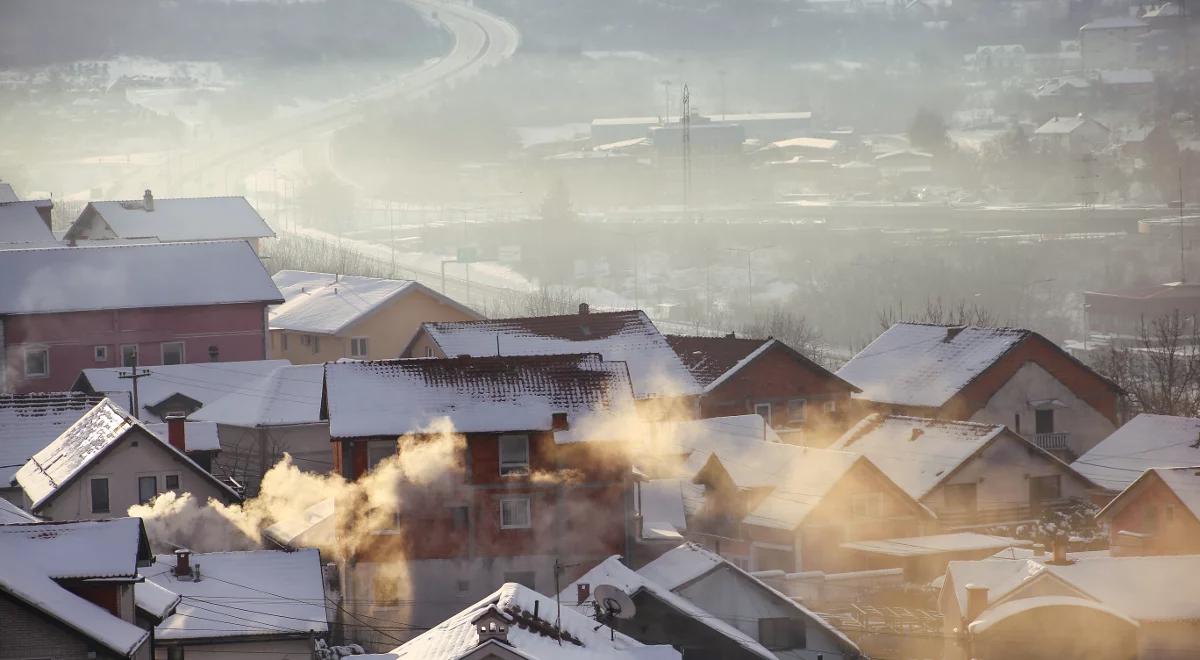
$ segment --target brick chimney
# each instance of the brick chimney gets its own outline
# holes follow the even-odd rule
[[[174,551],[176,562],[173,572],[176,577],[183,577],[191,575],[190,560],[191,551],[185,548],[180,548]]]
[[[578,312],[580,316],[587,316],[590,312],[590,306],[585,302],[580,303],[578,308]]]
[[[974,584],[966,584],[967,599],[966,620],[969,623],[977,619],[987,607],[989,590],[988,587]]]
[[[167,415],[166,419],[168,440],[169,444],[181,452],[186,452],[185,429],[186,416],[178,413],[172,413]]]
[[[1033,556],[1038,557],[1044,556],[1045,552],[1045,545],[1038,543],[1032,546]]]
[[[1073,563],[1067,556],[1067,537],[1060,535],[1053,538],[1052,545],[1052,549],[1053,557],[1050,563],[1056,565],[1065,565]]]
[[[584,604],[590,597],[590,583],[577,583],[577,604]]]
[[[145,189],[143,199],[143,204],[144,210],[150,212],[154,211],[154,199],[152,193],[150,189]]]
[[[567,414],[566,412],[554,412],[552,415],[552,430],[557,431],[564,431],[569,430],[570,426]]]

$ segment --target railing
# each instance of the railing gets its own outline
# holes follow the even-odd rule
[[[1039,433],[1035,434],[1035,444],[1046,451],[1064,450],[1068,449],[1069,433],[1063,432],[1058,432],[1054,433]]]

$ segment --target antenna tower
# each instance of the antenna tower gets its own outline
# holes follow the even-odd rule
[[[681,117],[682,135],[683,194],[685,211],[690,207],[690,196],[692,180],[691,161],[691,145],[690,126],[691,122],[690,93],[688,86],[685,82],[682,87]]]

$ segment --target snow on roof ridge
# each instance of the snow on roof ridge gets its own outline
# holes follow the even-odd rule
[[[773,338],[769,338],[763,343],[737,362],[731,367],[703,388],[703,392],[707,393],[711,392],[725,382],[741,369],[756,359],[776,344],[783,344],[777,339]]]

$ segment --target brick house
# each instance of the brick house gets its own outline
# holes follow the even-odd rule
[[[1107,522],[1110,530],[1110,546],[1114,555],[1147,555],[1200,554],[1200,467],[1150,468],[1097,514],[1098,518]]]
[[[264,359],[267,351],[266,307],[283,299],[248,243],[236,242],[133,244],[0,250],[0,353],[1,391],[19,393],[69,390],[84,368]]]
[[[852,398],[867,412],[1006,425],[1017,434],[1069,461],[1086,452],[1120,426],[1122,391],[1114,382],[1099,374],[1038,333],[1023,329],[896,323],[839,369],[836,375],[863,390]]]
[[[138,569],[154,559],[140,518],[122,518],[109,520],[53,523],[37,522],[0,525],[0,608],[0,655],[1,659],[50,658],[69,660],[152,660],[150,632],[136,625],[134,585],[141,580]]]
[[[629,460],[609,442],[599,442],[571,433],[588,416],[632,411],[633,395],[625,363],[604,361],[596,354],[577,355],[426,359],[329,363],[326,369],[321,415],[329,421],[335,472],[355,480],[402,449],[396,438],[432,436],[431,424],[446,418],[462,443],[452,487],[423,492],[420,506],[409,501],[397,515],[397,532],[380,532],[359,549],[353,568],[343,581],[353,598],[374,599],[384,615],[431,626],[452,611],[455,597],[465,605],[504,582],[519,582],[536,589],[551,587],[556,579],[555,565],[573,566],[557,577],[578,573],[581,568],[627,548],[631,486]],[[398,599],[396,578],[382,569],[405,557],[405,587],[416,594]],[[406,603],[420,600],[423,596],[447,607],[410,608]]]
[[[844,428],[844,415],[849,406],[851,394],[860,390],[777,339],[745,339],[729,335],[722,337],[668,336],[667,340],[703,389],[699,399],[700,417],[718,417],[758,413],[787,440],[796,444],[828,445]]]

